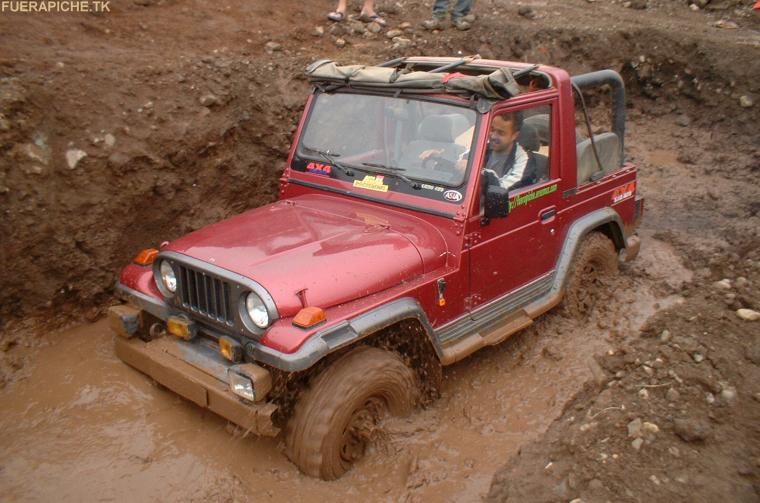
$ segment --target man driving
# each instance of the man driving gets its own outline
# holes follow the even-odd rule
[[[532,184],[536,176],[536,162],[531,152],[525,150],[517,141],[523,122],[523,116],[520,111],[508,113],[494,117],[489,134],[489,143],[484,166],[484,172],[488,179],[489,184],[497,184],[508,190],[517,189]]]
[[[521,111],[507,113],[494,117],[489,134],[489,140],[484,167],[484,174],[489,185],[499,185],[508,190],[517,189],[534,183],[536,176],[536,161],[531,152],[524,149],[517,140],[520,134],[523,122],[523,115]],[[466,151],[460,157],[456,164],[457,170],[461,173],[465,171],[470,152]],[[439,155],[442,151],[438,149],[430,149],[421,153],[419,158],[423,160]]]

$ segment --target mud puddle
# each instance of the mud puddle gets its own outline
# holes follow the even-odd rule
[[[114,358],[112,336],[105,320],[58,334],[56,343],[38,350],[28,378],[0,391],[0,447],[0,495],[4,501],[228,501],[233,500],[342,501],[478,501],[486,494],[494,471],[526,443],[540,435],[561,412],[566,401],[592,376],[588,364],[592,354],[607,350],[609,340],[636,331],[649,315],[680,300],[657,292],[660,283],[687,281],[691,274],[682,267],[674,251],[664,243],[648,237],[640,258],[623,273],[606,311],[582,324],[553,313],[498,347],[490,348],[446,370],[442,398],[410,418],[388,421],[386,434],[373,449],[374,453],[340,481],[329,483],[303,477],[283,456],[279,439],[237,438],[228,432],[227,423],[168,392]]]

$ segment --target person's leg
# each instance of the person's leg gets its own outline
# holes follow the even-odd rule
[[[374,0],[365,0],[362,7],[361,11],[361,15],[367,17],[373,16],[377,14],[375,13],[374,8]]]
[[[327,17],[330,20],[338,22],[344,20],[346,16],[347,4],[347,0],[339,0],[335,11],[329,13]]]
[[[382,27],[386,26],[386,21],[375,12],[374,7],[374,0],[365,0],[361,10],[360,19],[367,22],[374,22],[378,24]]]
[[[452,19],[460,19],[469,14],[472,8],[474,0],[457,0],[452,11]]]
[[[434,18],[440,19],[444,19],[448,10],[449,0],[435,0],[433,5],[433,9],[432,13]]]

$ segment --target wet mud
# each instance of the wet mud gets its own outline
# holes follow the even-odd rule
[[[565,404],[594,375],[589,364],[593,354],[605,351],[611,341],[625,332],[634,331],[655,311],[680,301],[677,297],[659,294],[650,287],[660,280],[683,281],[691,274],[681,264],[673,248],[651,237],[636,263],[624,267],[606,305],[613,306],[583,323],[554,312],[505,342],[444,370],[442,397],[423,410],[415,411],[410,417],[387,420],[384,434],[371,448],[370,454],[338,482],[323,482],[303,476],[285,457],[281,439],[245,438],[226,421],[174,395],[119,361],[113,354],[113,336],[105,320],[57,334],[55,344],[37,350],[27,369],[28,377],[6,387],[0,394],[1,495],[5,501],[205,501],[282,500],[291,501],[479,501],[488,491],[494,471],[524,444],[538,437],[562,411]]]

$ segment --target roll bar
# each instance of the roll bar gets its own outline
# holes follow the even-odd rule
[[[625,123],[625,89],[623,81],[618,73],[610,69],[606,69],[574,76],[571,79],[572,84],[580,89],[600,86],[606,84],[610,85],[612,89],[612,116],[613,132],[619,136],[622,152],[624,143]]]

